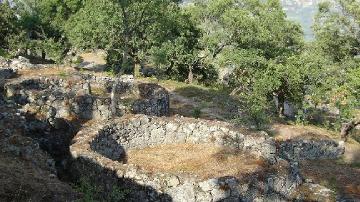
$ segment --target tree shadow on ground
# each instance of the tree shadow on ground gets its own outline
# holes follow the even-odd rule
[[[350,164],[341,162],[334,160],[314,160],[312,161],[305,161],[301,162],[301,171],[306,179],[312,179],[316,183],[320,184],[334,191],[336,195],[340,196],[344,199],[351,201],[356,201],[360,199],[360,162]],[[360,152],[356,155],[360,156]]]
[[[176,88],[170,96],[171,102],[171,106],[170,104],[172,114],[178,114],[187,117],[191,117],[207,119],[232,120],[238,113],[240,103],[237,99],[231,96],[229,90],[225,89],[208,88],[192,85]]]

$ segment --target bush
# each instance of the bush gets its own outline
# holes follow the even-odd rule
[[[79,180],[78,184],[75,185],[75,189],[79,192],[83,193],[83,198],[78,201],[83,202],[104,201],[114,202],[123,201],[124,201],[129,193],[129,190],[121,188],[115,185],[112,185],[112,189],[111,189],[110,193],[105,193],[105,187],[103,186],[98,186],[91,182],[91,180],[87,178],[84,177]]]
[[[194,109],[193,110],[192,114],[194,118],[200,118],[200,117],[202,113],[200,108],[198,107],[197,107]]]
[[[115,50],[108,50],[107,53],[106,61],[108,66],[107,67],[105,70],[108,72],[119,73],[120,71],[123,73],[128,74],[132,74],[133,69],[132,68],[134,65],[133,61],[129,60],[128,64],[123,67],[121,66],[123,65],[122,62],[123,55],[121,51]]]
[[[10,54],[5,50],[1,48],[0,49],[0,57],[3,57],[7,59],[10,58]]]

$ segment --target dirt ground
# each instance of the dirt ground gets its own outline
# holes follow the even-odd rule
[[[127,163],[137,165],[142,169],[149,172],[161,172],[177,174],[186,174],[194,176],[201,179],[205,179],[228,176],[239,176],[252,173],[261,169],[264,164],[260,159],[257,159],[245,153],[241,153],[233,150],[204,144],[199,145],[195,144],[168,144],[166,145],[161,145],[138,150],[129,150],[127,155],[128,161]]]
[[[21,158],[0,152],[0,201],[73,201],[78,197],[76,192],[72,188],[71,186],[58,180],[57,177],[46,170],[41,168],[33,162],[25,160]]]

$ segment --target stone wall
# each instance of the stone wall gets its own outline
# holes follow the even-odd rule
[[[16,80],[5,85],[6,96],[13,99],[18,103],[26,106],[26,107],[34,109],[41,113],[46,114],[49,108],[56,108],[56,118],[62,118],[71,116],[75,116],[81,119],[90,119],[94,118],[101,119],[111,118],[111,111],[109,106],[110,98],[99,97],[87,94],[84,88],[85,82],[72,83],[62,79],[52,78],[44,78],[40,77],[35,79],[24,79]],[[118,104],[119,114],[120,115],[122,106]]]
[[[132,111],[136,114],[143,114],[155,116],[164,116],[169,115],[170,103],[169,94],[165,89],[158,85],[154,84],[139,84],[138,89],[139,89],[140,99],[136,100],[133,104],[132,107]]]
[[[114,81],[112,77],[97,77],[89,75],[84,75],[72,75],[71,78],[63,79],[56,77],[42,77],[34,78],[16,79],[5,84],[4,89],[7,97],[15,100],[18,104],[27,105],[27,107],[46,114],[49,108],[51,107],[56,109],[56,117],[61,118],[73,116],[83,119],[108,119],[114,116],[122,116],[125,112],[135,108],[134,113],[140,113],[156,115],[160,116],[167,115],[169,110],[169,97],[166,91],[161,88],[153,88],[162,90],[159,91],[153,90],[153,94],[143,97],[139,95],[143,93],[143,87],[149,84],[139,84],[127,82],[119,82],[116,88],[116,92],[120,98],[116,100],[116,113],[112,115],[111,104],[111,99],[109,94],[101,95],[95,95],[91,94],[91,88],[88,90],[88,86],[96,85],[105,92],[111,91],[111,87]],[[153,83],[148,85],[156,86]],[[129,103],[128,98],[131,98]]]
[[[0,80],[5,79],[9,79],[15,76],[16,75],[16,71],[10,68],[0,68]]]
[[[9,61],[3,57],[0,56],[0,68],[8,68],[9,66]]]
[[[297,140],[289,140],[278,143],[280,144],[279,151],[279,156],[284,159],[291,160],[303,160],[308,159],[312,160],[319,159],[336,159],[340,157],[344,154],[345,150],[344,143],[342,142],[339,143],[329,139],[314,140],[301,139]]]
[[[178,117],[162,118],[151,117],[140,115],[138,116],[112,121],[96,131],[99,131],[95,140],[91,143],[91,147],[94,151],[98,152],[111,159],[117,159],[119,152],[119,145],[125,149],[139,149],[151,146],[162,144],[178,143],[213,144],[217,146],[223,146],[246,151],[252,154],[266,159],[271,162],[275,161],[276,148],[273,139],[264,133],[251,135],[245,135],[236,130],[231,128],[229,124],[222,122],[209,121]]]
[[[341,156],[343,149],[342,145],[332,141],[304,140],[296,142],[292,141],[277,143],[264,132],[248,135],[242,133],[227,123],[215,121],[209,121],[180,117],[161,118],[142,115],[135,115],[113,120],[107,123],[97,123],[80,131],[74,139],[74,144],[69,148],[74,161],[74,169],[81,175],[93,176],[89,172],[98,173],[93,177],[102,174],[116,182],[125,180],[148,187],[152,187],[151,191],[132,189],[133,194],[128,201],[146,200],[151,201],[287,201],[300,196],[297,191],[303,184],[303,180],[299,171],[298,159],[316,159],[335,158]],[[213,144],[215,146],[231,147],[249,153],[249,159],[253,155],[267,160],[268,164],[264,165],[262,170],[243,176],[230,176],[203,180],[181,174],[159,173],[150,173],[140,169],[136,165],[126,164],[126,152],[130,149],[140,149],[161,144],[172,144],[175,143]],[[99,180],[99,182],[111,187],[111,183]]]
[[[149,117],[144,115],[136,115],[114,120],[106,124],[102,123],[95,124],[80,131],[74,139],[74,144],[69,148],[74,161],[74,170],[83,175],[92,175],[89,173],[107,173],[111,175],[114,181],[132,180],[134,183],[153,188],[156,193],[163,193],[154,197],[154,192],[145,192],[141,190],[135,190],[129,201],[145,200],[150,201],[237,201],[242,200],[246,201],[263,200],[286,200],[284,196],[289,196],[298,186],[302,182],[296,167],[281,159],[275,164],[275,141],[264,133],[253,135],[245,135],[233,128],[227,123],[212,121],[202,121],[195,119],[178,117],[168,118]],[[171,143],[203,143],[236,148],[265,159],[274,165],[264,166],[264,171],[255,171],[249,176],[230,176],[203,180],[188,176],[165,173],[148,173],[138,168],[134,165],[125,164],[121,161],[128,149],[136,148],[140,149],[152,145]]]

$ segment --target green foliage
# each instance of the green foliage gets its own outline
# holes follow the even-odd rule
[[[220,69],[233,69],[228,86],[243,104],[243,112],[249,116],[250,121],[259,126],[267,122],[267,115],[274,112],[273,96],[277,97],[281,106],[286,100],[296,105],[297,110],[296,123],[307,124],[316,114],[321,114],[317,109],[324,106],[337,109],[340,113],[336,120],[324,120],[328,126],[340,127],[341,123],[354,117],[353,111],[360,107],[360,41],[359,37],[360,7],[358,2],[351,0],[342,0],[331,3],[322,1],[315,19],[314,29],[317,40],[304,45],[302,31],[299,25],[287,19],[279,0],[219,0],[197,1],[193,4],[185,7],[179,6],[179,1],[171,0],[137,0],[125,1],[103,0],[13,0],[15,6],[11,7],[7,1],[0,3],[0,55],[27,55],[30,49],[30,56],[49,58],[57,63],[61,63],[67,51],[71,48],[99,48],[107,51],[108,73],[114,76],[118,73],[132,73],[139,64],[155,67],[160,78],[198,83],[215,86]],[[201,116],[199,110],[194,110],[194,116]],[[283,110],[279,106],[277,112],[281,114]]]
[[[129,193],[130,191],[126,189],[121,188],[115,185],[113,185],[111,191],[104,196],[105,192],[104,194],[105,187],[96,185],[89,179],[84,177],[80,179],[78,183],[75,185],[75,189],[83,194],[83,198],[78,201],[85,202],[106,201],[113,202],[124,201]]]
[[[5,3],[0,3],[0,48],[8,48],[8,39],[11,35],[15,35],[17,32],[17,21],[14,10],[10,7],[10,5],[8,1],[3,2]]]
[[[108,61],[111,67],[118,71],[121,69],[122,72],[133,68],[134,64],[143,61],[149,54],[150,49],[159,45],[165,41],[170,39],[174,32],[172,28],[177,27],[172,24],[172,15],[176,16],[179,11],[179,7],[170,0],[156,0],[142,1],[138,0],[130,1],[114,1],[110,0],[100,1],[90,0],[84,2],[84,6],[74,15],[70,18],[65,27],[66,32],[72,44],[77,47],[88,48],[102,48],[107,50],[108,54]]]
[[[83,198],[79,201],[90,202],[96,201],[95,198],[96,193],[98,190],[96,186],[92,185],[89,181],[84,178],[82,178],[77,186],[75,187],[77,191],[83,193]]]
[[[68,77],[68,74],[64,71],[60,71],[59,74],[60,77],[64,78]]]
[[[217,67],[234,68],[230,84],[238,94],[248,105],[248,109],[246,109],[256,123],[265,122],[265,112],[269,109],[271,97],[275,94],[293,100],[300,102],[302,95],[302,86],[303,82],[300,70],[293,66],[288,66],[287,61],[292,57],[296,57],[301,51],[303,45],[302,38],[302,32],[299,25],[293,23],[287,20],[279,1],[273,0],[268,1],[250,0],[242,1],[241,4],[234,0],[221,1],[219,0],[214,0],[206,2],[198,1],[192,9],[193,17],[198,24],[203,33],[200,42],[203,48],[202,54],[207,62]]]
[[[114,43],[119,43],[115,40],[120,37],[118,32],[121,32],[121,14],[119,5],[113,1],[109,0],[100,1],[94,0],[90,0],[85,2],[83,7],[80,8],[78,12],[71,16],[65,25],[65,31],[69,39],[73,46],[80,48],[110,48],[117,45]]]
[[[47,39],[43,41],[42,42],[42,50],[44,50],[48,57],[49,57],[55,61],[57,63],[61,63],[65,55],[64,52],[64,47],[62,43],[54,40],[55,39],[49,38],[51,39]]]
[[[195,109],[194,107],[192,114],[194,118],[200,118],[201,114],[202,114],[201,109],[202,108],[197,107]]]
[[[334,62],[340,62],[343,60],[351,59],[354,56],[359,52],[358,48],[360,44],[359,37],[358,39],[359,30],[358,28],[360,16],[352,15],[350,14],[356,11],[351,11],[347,9],[347,5],[352,1],[335,1],[334,3],[326,2],[319,4],[319,11],[315,19],[314,29],[316,38],[316,44],[328,55],[332,58]],[[336,5],[343,9],[335,9],[334,6]],[[353,9],[355,9],[355,7],[348,5]],[[358,5],[357,9],[360,11],[360,7]]]
[[[23,55],[33,57],[41,57],[53,60],[57,63],[61,63],[68,46],[67,41],[63,31],[65,23],[69,17],[80,8],[82,4],[82,0],[68,0],[64,1],[60,0],[14,0],[12,8],[6,3],[0,3],[1,10],[0,18],[7,30],[7,36],[1,37],[1,38],[6,40],[6,43],[1,43],[6,45],[12,55]],[[30,49],[31,54],[27,55]],[[4,33],[1,30],[0,33]]]
[[[9,56],[8,52],[4,50],[1,48],[0,49],[0,57],[9,58]]]

